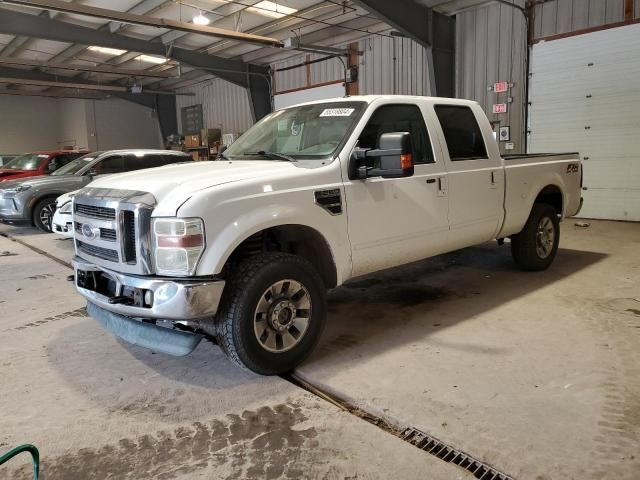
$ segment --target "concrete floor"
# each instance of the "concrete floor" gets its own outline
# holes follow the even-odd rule
[[[415,426],[519,479],[639,479],[640,471],[640,224],[593,221],[585,230],[563,222],[561,247],[550,271],[529,274],[514,269],[507,246],[482,245],[361,279],[330,294],[328,329],[317,351],[296,374],[397,424]],[[428,454],[278,378],[257,377],[235,368],[213,345],[203,342],[190,357],[174,358],[121,343],[84,315],[82,300],[64,279],[70,272],[64,265],[0,236],[0,343],[1,387],[0,453],[19,443],[32,442],[41,449],[44,479],[167,478],[328,478],[469,479],[473,476]],[[0,225],[2,232],[67,262],[72,254],[72,243],[29,230]],[[26,457],[0,467],[1,478],[29,478]]]

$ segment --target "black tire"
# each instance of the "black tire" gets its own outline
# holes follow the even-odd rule
[[[39,200],[36,204],[33,210],[33,224],[40,230],[48,233],[52,232],[52,221],[56,205],[56,198],[50,197]]]
[[[264,375],[274,375],[290,371],[300,364],[312,351],[318,342],[324,327],[326,316],[326,293],[324,284],[319,274],[307,260],[294,255],[274,252],[248,258],[235,269],[227,283],[219,311],[216,316],[216,340],[223,350],[235,363],[256,373]],[[307,315],[308,319],[303,334],[296,329],[291,331],[300,334],[295,344],[285,351],[273,352],[262,344],[265,340],[259,339],[257,318],[263,318],[257,311],[273,285],[290,280],[303,286],[304,297],[309,299],[310,305],[308,310],[289,309],[291,315]],[[265,319],[273,318],[275,307],[286,300],[275,294],[267,304],[270,312],[263,315]],[[280,346],[283,342],[282,334],[271,327],[266,319],[263,336],[280,335]],[[284,286],[279,294],[285,292]]]
[[[511,252],[517,267],[527,271],[539,271],[547,269],[553,261],[556,255],[560,239],[559,218],[554,208],[547,204],[535,203],[526,224],[521,232],[511,237]],[[552,225],[554,231],[548,232]],[[550,228],[543,228],[546,224]]]

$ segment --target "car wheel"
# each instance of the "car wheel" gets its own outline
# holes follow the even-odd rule
[[[559,243],[560,233],[558,216],[554,208],[546,204],[534,204],[532,211],[522,231],[511,238],[511,252],[517,266],[523,270],[532,271],[539,271],[548,268],[555,258]]]
[[[282,253],[269,253],[249,258],[239,265],[227,283],[221,307],[217,315],[216,334],[218,343],[229,357],[237,364],[259,374],[270,375],[285,373],[299,365],[311,352],[319,340],[326,319],[326,294],[324,284],[319,274],[306,259],[293,255]]]
[[[56,198],[45,198],[36,203],[33,212],[33,223],[38,229],[44,232],[52,232],[52,221],[56,206]]]

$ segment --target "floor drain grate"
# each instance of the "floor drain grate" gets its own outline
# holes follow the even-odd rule
[[[446,462],[452,463],[464,469],[473,474],[475,478],[482,480],[514,480],[511,476],[507,475],[459,450],[447,445],[425,433],[412,427],[408,427],[400,435],[402,439],[415,446],[437,457]]]

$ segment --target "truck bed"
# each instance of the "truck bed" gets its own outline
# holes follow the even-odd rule
[[[562,192],[562,217],[574,216],[580,208],[581,188],[581,169],[580,156],[578,152],[572,153],[549,154],[541,153],[504,156],[505,174],[505,210],[504,221],[498,237],[505,237],[520,232],[526,221],[537,196],[543,191],[548,192]]]

